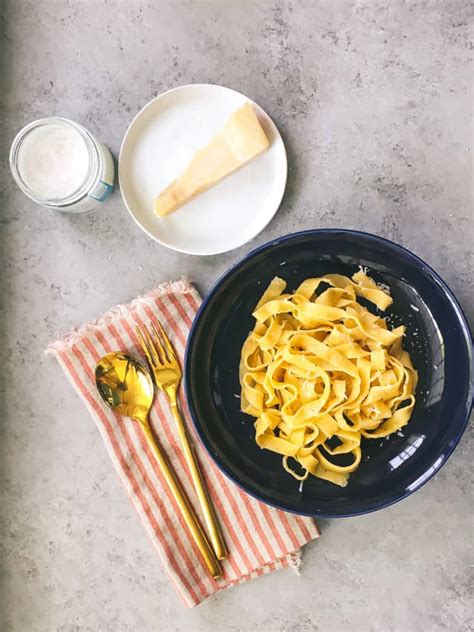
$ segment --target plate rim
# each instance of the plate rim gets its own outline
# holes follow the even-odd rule
[[[418,256],[403,246],[393,241],[372,233],[350,229],[336,228],[326,228],[322,229],[310,229],[294,232],[273,239],[257,247],[244,256],[240,258],[220,275],[205,296],[193,320],[186,344],[184,360],[184,373],[183,380],[186,402],[194,428],[207,453],[222,473],[241,489],[257,500],[275,508],[297,515],[326,519],[345,518],[369,514],[396,504],[420,489],[439,472],[449,459],[462,438],[470,418],[474,402],[473,384],[474,376],[473,351],[473,337],[465,314],[456,296],[447,284],[434,269]],[[409,490],[405,489],[400,496],[372,504],[368,509],[337,514],[316,511],[312,512],[297,511],[280,504],[262,498],[241,481],[237,480],[226,465],[213,453],[199,424],[190,396],[190,360],[194,338],[200,320],[209,302],[227,278],[253,256],[276,245],[295,238],[318,234],[336,235],[340,234],[361,236],[394,248],[415,261],[440,285],[455,308],[457,318],[466,340],[466,347],[469,359],[468,388],[464,417],[458,432],[446,447],[443,460],[436,469],[433,461],[421,476],[419,485]]]
[[[288,177],[288,157],[286,147],[282,136],[278,127],[273,119],[264,108],[255,101],[244,94],[232,88],[212,83],[190,83],[172,88],[161,93],[154,97],[142,107],[132,119],[127,128],[122,140],[119,152],[117,173],[118,177],[119,188],[122,200],[130,215],[141,230],[152,239],[161,245],[174,251],[196,256],[211,256],[223,254],[238,249],[251,241],[266,228],[280,208],[286,189]],[[124,167],[123,162],[123,155],[127,140],[135,124],[145,113],[149,109],[158,101],[164,98],[174,92],[183,91],[193,88],[206,88],[212,87],[224,90],[238,95],[246,99],[263,111],[274,127],[278,138],[281,142],[283,150],[282,156],[282,160],[284,171],[284,178],[282,178],[280,186],[281,190],[277,197],[278,201],[275,205],[275,209],[266,222],[259,230],[248,238],[231,248],[209,252],[198,252],[192,249],[185,249],[176,247],[165,243],[144,227],[135,216],[126,198],[121,186],[121,175]]]

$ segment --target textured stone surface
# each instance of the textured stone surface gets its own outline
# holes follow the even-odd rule
[[[43,348],[58,334],[166,279],[189,273],[203,292],[229,264],[259,243],[296,229],[333,226],[366,229],[402,243],[433,265],[455,291],[472,322],[474,315],[472,280],[473,225],[471,76],[472,68],[472,3],[466,1],[376,0],[159,2],[13,0],[0,2],[2,106],[0,195],[1,225],[2,354],[0,463],[1,579],[0,629],[6,632],[196,630],[301,632],[349,630],[418,631],[472,629],[472,432],[470,428],[447,466],[418,493],[388,510],[361,518],[323,523],[323,538],[306,548],[301,578],[283,570],[221,594],[192,611],[185,611],[172,590],[110,466],[96,429],[53,360],[43,358]],[[15,132],[30,119],[55,114],[71,117],[88,126],[117,153],[122,136],[133,115],[152,97],[167,88],[190,82],[214,82],[238,89],[256,100],[273,115],[287,142],[290,168],[288,189],[280,211],[263,234],[239,251],[211,258],[196,258],[167,251],[148,239],[129,218],[117,191],[101,212],[69,217],[37,208],[14,187],[8,171],[7,150]]]

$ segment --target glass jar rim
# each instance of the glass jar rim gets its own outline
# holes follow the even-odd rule
[[[99,176],[100,168],[100,155],[93,137],[84,126],[69,119],[61,117],[47,117],[30,122],[19,131],[12,142],[9,158],[11,172],[17,184],[24,194],[37,203],[43,205],[57,207],[67,206],[75,203],[85,197],[93,186]],[[28,186],[22,177],[18,167],[18,158],[21,148],[23,142],[31,132],[44,125],[51,125],[54,124],[72,128],[79,133],[85,143],[88,152],[89,162],[87,173],[83,182],[77,189],[65,198],[45,198],[40,196]]]

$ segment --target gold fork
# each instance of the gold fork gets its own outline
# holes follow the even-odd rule
[[[177,392],[182,376],[182,372],[178,359],[171,343],[160,322],[158,321],[159,334],[153,323],[150,324],[154,334],[154,341],[147,328],[143,325],[143,330],[137,326],[136,330],[143,350],[153,372],[156,384],[166,395],[169,401],[171,410],[176,423],[179,436],[191,474],[193,482],[204,516],[214,551],[219,560],[225,559],[228,553],[217,519],[216,514],[204,485],[201,473],[187,434],[185,426],[178,407]]]

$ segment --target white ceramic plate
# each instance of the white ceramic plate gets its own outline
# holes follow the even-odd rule
[[[167,247],[190,254],[203,255],[217,254],[237,248],[255,237],[268,223],[280,205],[287,179],[287,157],[282,139],[273,121],[257,104],[253,104],[258,117],[270,141],[270,147],[255,159],[167,217],[160,219],[154,213],[154,199],[183,169],[197,149],[207,144],[232,112],[249,99],[236,91],[215,85],[195,84],[173,89],[155,98],[139,112],[130,125],[123,140],[119,160],[119,179],[122,196],[130,213],[140,227],[151,237]]]

